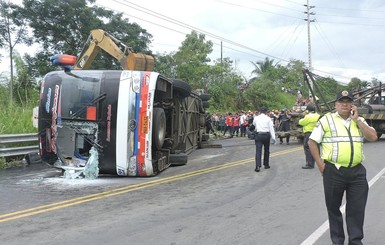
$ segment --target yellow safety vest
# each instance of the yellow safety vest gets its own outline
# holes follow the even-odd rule
[[[320,116],[318,113],[309,113],[303,118],[299,120],[298,124],[301,126],[303,126],[303,131],[304,133],[311,132],[314,128]]]
[[[333,163],[338,164],[344,167],[353,167],[357,165],[363,161],[363,136],[356,123],[353,121],[350,122],[350,126],[348,129],[345,125],[344,122],[341,118],[334,114],[328,114],[323,117],[319,121],[323,128],[324,132],[324,137],[321,143],[321,158],[329,162]]]

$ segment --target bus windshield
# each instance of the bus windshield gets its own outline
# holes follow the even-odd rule
[[[44,86],[52,89],[53,90],[56,85],[61,85],[61,98],[71,98],[69,99],[62,99],[60,107],[61,107],[61,118],[82,119],[86,119],[87,107],[95,105],[99,100],[101,96],[100,94],[100,90],[102,75],[102,71],[83,71],[81,76],[76,76],[76,71],[74,71],[73,75],[61,72],[62,73],[54,73],[46,77]]]

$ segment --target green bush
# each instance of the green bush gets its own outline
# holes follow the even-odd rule
[[[22,107],[11,105],[4,107],[0,110],[0,134],[11,134],[28,133],[32,133],[37,132],[37,129],[33,127],[32,118],[32,110],[36,105],[29,104],[29,105]]]
[[[9,134],[32,133],[37,133],[37,129],[33,126],[32,117],[33,113],[32,112],[33,108],[37,106],[37,101],[38,93],[35,94],[29,98],[29,101],[25,102],[23,106],[16,103],[11,103],[9,100],[9,96],[8,89],[4,86],[0,86],[0,134]],[[10,159],[2,158],[0,156],[0,169],[8,168],[20,163],[20,156],[17,157],[12,157],[10,161]]]

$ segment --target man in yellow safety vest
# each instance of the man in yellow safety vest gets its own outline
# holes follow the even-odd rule
[[[316,111],[315,113],[315,107],[312,105],[307,105],[305,115],[302,119],[299,120],[298,124],[303,127],[304,139],[304,150],[306,162],[306,165],[301,167],[304,169],[313,169],[315,164],[314,158],[313,157],[310,151],[309,145],[308,144],[309,138],[320,116]]]
[[[337,93],[337,99],[335,104],[336,112],[324,115],[318,122],[316,126],[313,130],[308,143],[312,154],[323,177],[323,182],[325,198],[329,221],[330,235],[333,244],[344,244],[345,238],[343,223],[343,218],[340,208],[345,191],[346,193],[346,213],[347,231],[349,239],[349,245],[361,245],[364,236],[363,229],[365,208],[369,189],[367,180],[365,167],[361,164],[364,159],[363,152],[363,139],[370,141],[377,141],[377,134],[375,129],[369,126],[362,117],[359,117],[357,108],[353,103],[353,94],[345,90]]]

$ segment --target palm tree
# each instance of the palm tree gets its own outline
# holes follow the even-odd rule
[[[251,73],[253,74],[260,75],[266,72],[270,69],[275,67],[278,64],[273,65],[274,59],[269,59],[267,56],[264,61],[257,61],[256,63],[251,61],[255,68]]]

